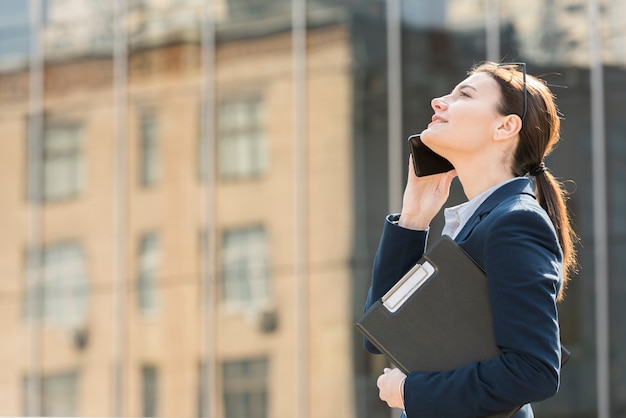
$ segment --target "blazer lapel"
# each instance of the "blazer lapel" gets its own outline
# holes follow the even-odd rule
[[[502,186],[495,191],[483,202],[469,219],[454,240],[458,242],[464,241],[483,218],[487,215],[499,204],[504,200],[510,197],[521,194],[527,194],[535,198],[533,184],[530,179],[524,178],[526,179],[513,181]]]

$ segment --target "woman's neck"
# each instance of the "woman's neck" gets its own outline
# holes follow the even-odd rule
[[[466,197],[470,200],[477,196],[481,193],[503,182],[514,178],[515,176],[507,170],[498,170],[494,167],[481,169],[476,169],[476,166],[462,166],[456,167],[457,175],[465,193]]]

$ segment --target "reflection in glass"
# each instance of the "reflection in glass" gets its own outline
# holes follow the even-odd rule
[[[43,196],[46,201],[74,197],[82,191],[84,182],[83,131],[82,125],[78,123],[47,123],[45,127],[43,153],[44,163],[43,172],[44,179],[43,186]]]
[[[225,304],[241,308],[258,306],[268,301],[270,284],[268,264],[268,242],[264,228],[260,227],[238,229],[231,229],[224,231],[222,246],[222,296]]]
[[[79,398],[80,376],[78,372],[62,372],[44,375],[41,381],[42,394],[41,395],[41,412],[42,416],[53,417],[66,417],[79,416]],[[32,416],[26,404],[25,412],[25,416]],[[30,384],[30,377],[25,379],[25,388]]]
[[[139,243],[137,288],[138,298],[138,303],[142,312],[147,314],[154,313],[158,308],[157,285],[157,277],[159,269],[161,254],[158,236],[154,233],[147,233],[142,236]]]
[[[140,177],[142,186],[147,187],[153,186],[159,181],[160,173],[160,156],[158,128],[159,128],[156,114],[151,111],[146,111],[141,113],[140,128]]]
[[[224,362],[223,367],[224,405],[226,418],[237,418],[241,417],[256,418],[268,418],[268,360],[264,358],[260,359],[255,359]]]
[[[33,287],[28,288],[25,300],[32,300],[41,301],[40,313],[45,324],[49,325],[67,327],[74,327],[85,324],[88,299],[88,280],[86,276],[86,269],[82,246],[77,242],[63,242],[44,247],[41,259],[42,280]],[[38,267],[35,252],[31,251],[27,256],[27,274],[33,274]],[[33,319],[34,312],[26,312],[28,318]]]
[[[264,127],[264,103],[259,97],[250,99],[232,100],[224,102],[220,105],[218,122],[219,126],[219,160],[220,174],[222,178],[238,178],[258,176],[264,173],[268,167],[267,148]]]
[[[158,417],[159,381],[159,371],[156,366],[150,365],[142,367],[141,371],[142,393],[142,417]]]

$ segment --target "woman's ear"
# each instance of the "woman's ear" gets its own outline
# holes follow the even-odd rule
[[[505,140],[515,136],[520,132],[522,126],[522,122],[520,116],[513,114],[508,115],[504,116],[500,119],[500,124],[497,128],[494,134],[494,140]]]

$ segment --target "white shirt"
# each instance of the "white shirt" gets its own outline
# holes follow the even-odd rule
[[[444,209],[444,213],[445,223],[442,231],[442,235],[447,235],[454,239],[464,226],[469,219],[483,202],[495,191],[502,186],[511,182],[523,178],[521,177],[517,177],[505,181],[490,188],[476,196],[472,199],[459,205]]]

